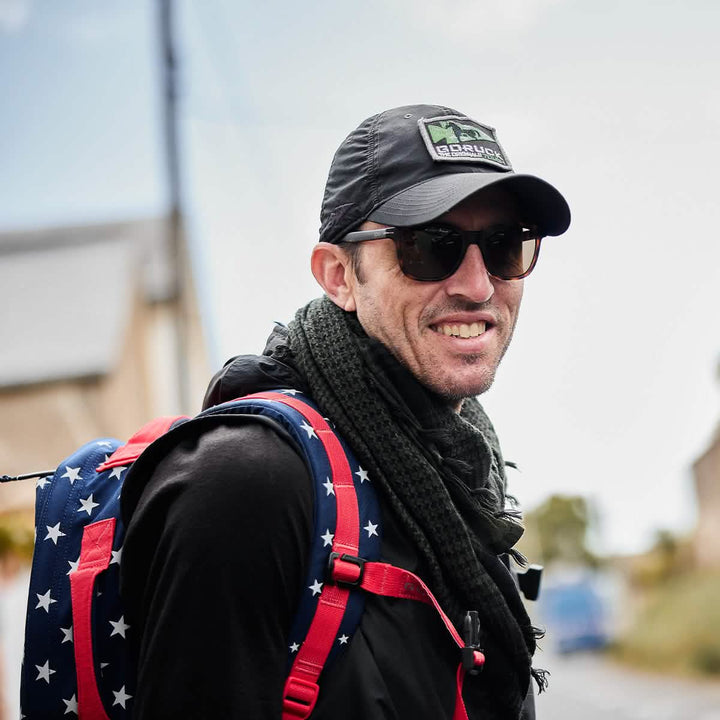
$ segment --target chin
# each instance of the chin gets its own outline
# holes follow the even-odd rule
[[[472,378],[459,379],[454,377],[436,378],[429,378],[425,385],[438,395],[453,404],[459,403],[464,399],[483,394],[491,387],[495,378],[495,371],[486,371],[481,374],[475,373]]]

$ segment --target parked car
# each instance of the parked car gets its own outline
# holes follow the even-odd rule
[[[599,580],[589,572],[569,572],[550,577],[544,585],[540,594],[540,610],[543,621],[546,626],[548,639],[558,652],[567,653],[583,650],[593,650],[603,648],[611,640],[608,625],[609,613],[599,585]]]

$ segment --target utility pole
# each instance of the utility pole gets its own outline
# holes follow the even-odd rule
[[[187,412],[189,408],[189,366],[188,319],[186,290],[189,270],[188,256],[183,223],[177,97],[177,60],[174,41],[173,0],[159,0],[159,18],[163,96],[164,138],[167,178],[169,197],[169,212],[167,224],[167,241],[172,267],[173,285],[171,298],[174,332],[174,349],[177,378],[177,397],[180,412]]]

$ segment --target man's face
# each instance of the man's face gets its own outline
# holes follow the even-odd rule
[[[484,392],[491,386],[498,365],[510,342],[516,322],[523,291],[523,280],[500,280],[488,275],[478,245],[470,245],[458,270],[450,278],[435,282],[421,282],[406,277],[400,269],[393,240],[383,239],[361,244],[361,282],[353,275],[351,293],[359,320],[367,333],[380,341],[427,387],[453,403]],[[498,189],[491,188],[473,195],[438,219],[462,229],[478,231],[493,225],[521,222],[519,210],[512,197]],[[360,230],[386,227],[372,222],[365,222]]]

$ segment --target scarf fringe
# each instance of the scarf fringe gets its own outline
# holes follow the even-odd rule
[[[539,694],[547,690],[549,683],[548,676],[552,675],[549,670],[538,668],[531,668],[531,674],[537,685]]]

